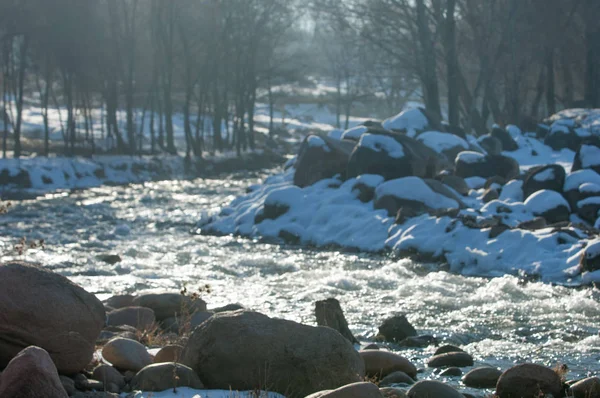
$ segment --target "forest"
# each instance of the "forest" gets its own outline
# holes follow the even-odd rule
[[[269,136],[277,133],[272,114],[282,92],[275,87],[304,85],[309,77],[331,83],[336,91],[319,100],[336,114],[337,128],[348,128],[348,119],[358,103],[367,117],[400,112],[409,100],[422,103],[429,113],[448,120],[450,126],[480,135],[486,133],[491,123],[519,125],[532,130],[540,119],[568,107],[599,107],[600,97],[600,27],[596,19],[600,5],[596,0],[316,0],[306,2],[285,0],[94,0],[0,0],[0,73],[2,153],[20,157],[23,151],[23,110],[34,103],[41,108],[44,130],[40,135],[39,153],[72,155],[99,151],[122,154],[165,153],[201,157],[205,152],[244,151],[256,148],[254,113],[258,102],[267,104],[270,111]],[[62,142],[52,145],[48,117],[51,108],[60,109]],[[186,148],[175,147],[173,114],[182,113]],[[108,139],[110,147],[95,145],[99,136]]]

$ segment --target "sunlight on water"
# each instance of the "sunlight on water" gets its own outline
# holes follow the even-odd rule
[[[49,195],[38,200],[15,203],[9,214],[0,217],[0,245],[4,260],[17,258],[39,262],[60,273],[102,298],[115,294],[167,290],[177,291],[185,285],[190,292],[208,283],[213,291],[204,297],[211,307],[239,303],[271,315],[314,324],[313,306],[316,300],[335,296],[341,302],[353,332],[366,340],[377,334],[377,327],[384,318],[395,313],[405,313],[421,334],[432,334],[442,341],[463,345],[479,362],[505,367],[516,361],[534,360],[551,366],[563,360],[572,370],[572,376],[583,375],[597,367],[600,359],[600,318],[599,293],[591,289],[577,290],[537,283],[525,283],[512,276],[489,279],[465,277],[444,272],[426,272],[435,267],[387,257],[313,250],[260,243],[234,237],[193,236],[189,232],[204,213],[214,211],[258,181],[261,175],[232,175],[224,179],[150,183],[123,187],[104,187],[62,195]],[[47,246],[42,250],[33,249],[18,257],[10,248],[24,235],[29,239],[44,239]],[[421,367],[434,348],[422,350],[408,350],[403,353]],[[97,260],[96,255],[119,253],[124,261],[110,266]]]

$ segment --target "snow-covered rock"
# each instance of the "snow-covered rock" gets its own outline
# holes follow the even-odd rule
[[[344,131],[342,135],[341,134],[341,139],[356,141],[360,140],[360,139],[364,134],[368,132],[368,128],[364,125],[360,125]]]
[[[525,202],[525,206],[534,216],[544,217],[549,224],[552,224],[565,221],[569,221],[570,211],[571,210],[569,204],[563,196],[555,191],[547,190],[541,190],[530,196]]]
[[[397,115],[387,119],[383,123],[383,127],[386,129],[401,132],[405,132],[410,136],[415,136],[419,133],[436,127],[432,126],[428,118],[424,113],[422,109],[416,109],[408,109],[403,111]]]
[[[458,153],[469,149],[469,145],[466,140],[452,134],[433,131],[429,131],[421,134],[416,139],[424,144],[424,145],[438,153],[446,156],[450,161],[454,161]]]
[[[600,172],[600,147],[596,145],[590,143],[588,144],[582,144],[576,153],[574,161],[572,170],[575,171],[583,169],[591,169],[597,172]]]
[[[458,154],[455,161],[455,174],[463,178],[476,177],[488,178],[498,176],[506,180],[509,180],[519,175],[520,171],[517,161],[509,157],[501,155],[485,155],[475,152],[466,151]]]
[[[494,125],[491,132],[491,136],[495,138],[501,142],[502,147],[503,151],[507,151],[511,152],[516,150],[519,148],[518,145],[512,136],[508,132],[497,125]]]
[[[526,174],[524,180],[523,189],[524,197],[527,198],[534,193],[541,190],[551,190],[562,193],[566,177],[566,173],[563,167],[559,165],[547,165],[530,169]]]

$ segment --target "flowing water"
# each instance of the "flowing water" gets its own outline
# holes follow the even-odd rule
[[[0,216],[0,251],[3,260],[16,259],[36,261],[71,279],[102,299],[114,294],[187,289],[191,292],[209,283],[211,292],[203,294],[210,307],[239,303],[273,316],[314,324],[314,301],[330,297],[339,298],[353,332],[363,341],[373,338],[381,321],[393,313],[405,313],[421,334],[433,334],[442,342],[461,344],[478,362],[505,368],[516,362],[533,361],[551,366],[565,362],[571,370],[570,378],[597,372],[600,367],[600,294],[592,289],[573,289],[534,282],[526,283],[513,276],[491,279],[468,277],[437,271],[435,266],[394,259],[388,256],[322,251],[265,243],[234,237],[197,236],[189,233],[204,212],[214,211],[243,192],[247,186],[259,182],[266,174],[237,173],[216,179],[154,182],[120,187],[104,187],[67,193],[52,194],[33,200],[14,202],[8,214]],[[45,240],[44,249],[30,249],[20,255],[12,249],[21,237]],[[400,351],[422,368],[435,347]],[[118,253],[124,260],[114,266],[98,261],[96,255]]]

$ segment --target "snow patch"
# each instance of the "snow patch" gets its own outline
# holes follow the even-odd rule
[[[365,134],[361,137],[358,146],[365,147],[377,152],[385,152],[389,156],[393,158],[401,158],[405,156],[403,145],[391,137],[383,135]]]
[[[380,198],[386,196],[392,196],[397,198],[421,202],[427,206],[434,209],[457,208],[459,207],[456,201],[433,191],[421,178],[415,177],[407,177],[388,181],[377,187],[376,192],[376,198]]]
[[[541,190],[533,194],[525,201],[525,205],[528,210],[534,214],[540,215],[546,212],[557,208],[563,206],[570,210],[570,206],[566,200],[562,195],[555,191],[549,190]]]

